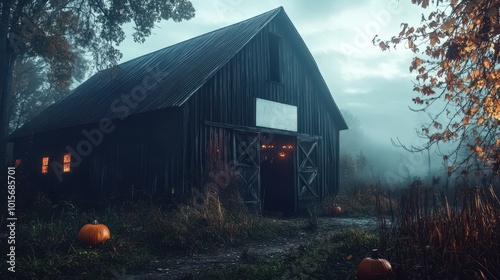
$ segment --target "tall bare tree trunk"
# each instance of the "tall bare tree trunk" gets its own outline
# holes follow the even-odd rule
[[[10,1],[5,1],[2,6],[2,12],[0,20],[0,166],[5,165],[6,151],[6,140],[8,132],[9,114],[9,109],[11,97],[11,83],[15,58],[15,53],[11,45],[8,37],[11,5]],[[0,170],[0,172],[4,172],[4,170]]]
[[[5,58],[0,58],[0,134],[0,145],[1,149],[0,154],[0,159],[3,161],[5,158],[6,144],[6,140],[8,133],[8,126],[10,117],[11,89],[12,69],[15,59],[13,54],[7,54]],[[3,56],[4,53],[0,50],[0,56]]]

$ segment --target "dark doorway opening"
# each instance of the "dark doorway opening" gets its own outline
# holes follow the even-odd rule
[[[291,136],[276,135],[262,136],[261,143],[261,162],[260,166],[261,182],[261,193],[264,211],[272,212],[291,213],[295,212],[295,197],[294,186],[295,180],[294,176],[295,138]]]

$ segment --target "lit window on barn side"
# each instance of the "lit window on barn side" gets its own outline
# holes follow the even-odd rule
[[[49,157],[43,157],[42,160],[42,174],[47,174],[48,172]]]
[[[65,154],[64,153],[63,164],[63,172],[70,172],[71,168],[70,163],[71,165],[71,154],[69,153]]]

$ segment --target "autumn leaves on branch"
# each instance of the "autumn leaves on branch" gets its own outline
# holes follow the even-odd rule
[[[498,66],[498,57],[500,49],[500,0],[457,0],[433,2],[432,7],[429,7],[429,0],[412,0],[412,3],[429,9],[429,13],[422,16],[420,26],[410,26],[406,23],[401,24],[401,32],[389,40],[374,39],[374,43],[384,51],[402,44],[415,54],[409,69],[415,75],[414,91],[419,94],[412,100],[417,106],[414,111],[428,112],[430,119],[418,132],[419,136],[428,139],[427,144],[422,147],[405,147],[414,151],[426,149],[437,143],[452,143],[453,149],[442,153],[443,159],[448,162],[448,171],[452,172],[459,169],[462,174],[487,170],[500,171],[500,140],[498,128],[500,123],[500,70]]]

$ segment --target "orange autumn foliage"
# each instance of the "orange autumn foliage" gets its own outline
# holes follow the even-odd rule
[[[420,135],[429,141],[422,147],[406,147],[410,150],[421,151],[437,143],[454,143],[463,148],[441,155],[447,159],[454,159],[449,165],[449,170],[467,169],[471,165],[470,156],[451,157],[461,151],[469,151],[470,155],[496,172],[500,172],[500,146],[496,144],[500,138],[500,131],[496,131],[500,121],[500,0],[483,1],[471,0],[439,0],[435,1],[423,0],[412,0],[412,3],[428,9],[429,13],[422,15],[420,26],[412,26],[402,22],[400,33],[388,40],[374,38],[374,44],[380,46],[383,51],[402,45],[412,51],[415,55],[410,64],[409,71],[415,75],[414,91],[419,95],[412,99],[417,106],[413,111],[438,112],[429,115],[431,119],[418,130]],[[476,138],[481,138],[480,142],[472,142]]]

